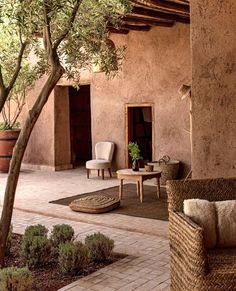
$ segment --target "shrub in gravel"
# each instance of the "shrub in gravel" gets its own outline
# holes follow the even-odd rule
[[[99,232],[91,235],[88,235],[85,239],[85,244],[88,248],[90,252],[91,257],[94,261],[98,262],[102,262],[107,261],[111,257],[114,246],[114,241],[108,237],[103,234]]]
[[[57,224],[59,225],[54,225],[53,228],[50,238],[51,238],[53,246],[55,247],[59,247],[59,245],[63,243],[70,242],[73,240],[74,236],[74,230],[70,225],[66,224]]]
[[[47,234],[48,230],[45,226],[38,224],[40,225],[31,226],[27,227],[23,236],[21,248],[21,253],[23,257],[27,262],[28,265],[32,267],[43,265],[47,262],[50,257],[51,249],[51,241],[47,238]]]
[[[0,290],[3,291],[30,291],[32,286],[32,277],[31,273],[27,267],[21,268],[13,267],[10,267],[6,268],[0,269]]]
[[[60,244],[59,247],[59,256],[58,258],[60,267],[62,272],[65,273],[76,273],[84,270],[88,265],[90,260],[89,253],[87,246],[80,242],[66,242],[68,243]]]

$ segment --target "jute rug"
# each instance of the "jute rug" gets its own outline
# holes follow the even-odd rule
[[[125,184],[123,191],[123,198],[121,201],[121,205],[118,209],[112,210],[112,213],[139,217],[152,219],[163,220],[168,221],[167,196],[164,188],[161,188],[161,198],[157,199],[157,188],[154,186],[144,185],[144,202],[141,204],[136,191],[136,184]],[[92,195],[105,195],[109,197],[119,197],[119,187],[115,186],[110,188],[88,193],[72,196],[53,201],[50,201],[50,203],[58,204],[67,206],[74,200],[85,196]]]

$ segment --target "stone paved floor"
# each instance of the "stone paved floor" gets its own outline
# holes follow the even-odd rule
[[[14,232],[22,233],[27,225],[39,223],[43,224],[50,228],[52,225],[60,223],[69,223],[74,227],[79,239],[84,239],[86,235],[99,231],[111,237],[115,242],[115,251],[127,254],[127,257],[94,273],[75,282],[61,289],[61,291],[99,290],[104,291],[121,290],[125,291],[134,290],[169,290],[169,246],[167,236],[168,223],[155,220],[139,218],[116,214],[90,215],[75,213],[63,206],[47,203],[51,200],[82,193],[89,192],[113,186],[118,185],[118,181],[114,178],[103,181],[95,177],[93,179],[87,180],[83,169],[58,172],[22,171],[19,186],[17,190],[15,206],[13,217]],[[6,175],[0,173],[0,204],[3,200],[3,191],[6,179]]]
[[[154,234],[166,237],[168,236],[168,222],[127,216],[118,214],[109,213],[96,215],[74,212],[69,209],[69,207],[48,203],[49,201],[70,196],[99,190],[119,185],[119,181],[115,178],[107,178],[103,181],[100,177],[94,176],[90,179],[86,179],[86,173],[84,168],[81,168],[72,170],[55,172],[38,171],[24,170],[21,172],[16,194],[15,203],[15,209],[38,213],[50,216],[67,219],[75,221],[85,222],[128,230],[141,232],[149,234]],[[0,174],[0,207],[3,202],[5,185],[7,174]],[[146,181],[145,183],[149,184],[154,183],[150,180],[152,182]],[[124,204],[125,202],[125,192],[124,194]],[[145,199],[145,192],[144,194],[144,201]]]

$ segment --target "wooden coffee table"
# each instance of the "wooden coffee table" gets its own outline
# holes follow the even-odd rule
[[[157,197],[160,198],[160,182],[161,172],[157,171],[153,172],[146,172],[143,168],[138,171],[134,171],[131,169],[125,169],[119,170],[115,173],[117,173],[117,178],[120,179],[119,196],[120,201],[122,199],[123,191],[123,181],[124,179],[128,180],[132,180],[137,182],[137,195],[140,199],[141,204],[143,201],[143,181],[150,179],[156,178],[157,184]]]

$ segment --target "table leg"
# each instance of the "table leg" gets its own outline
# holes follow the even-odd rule
[[[102,169],[102,178],[104,181],[104,169]]]
[[[140,184],[138,180],[136,185],[137,187],[137,196],[140,197]]]
[[[142,179],[139,181],[140,185],[140,201],[142,204],[143,200],[143,183]]]
[[[158,177],[156,178],[157,182],[157,197],[160,198],[160,192],[161,194],[160,189],[160,178]]]
[[[123,179],[120,179],[119,193],[119,199],[122,200],[123,188]]]

